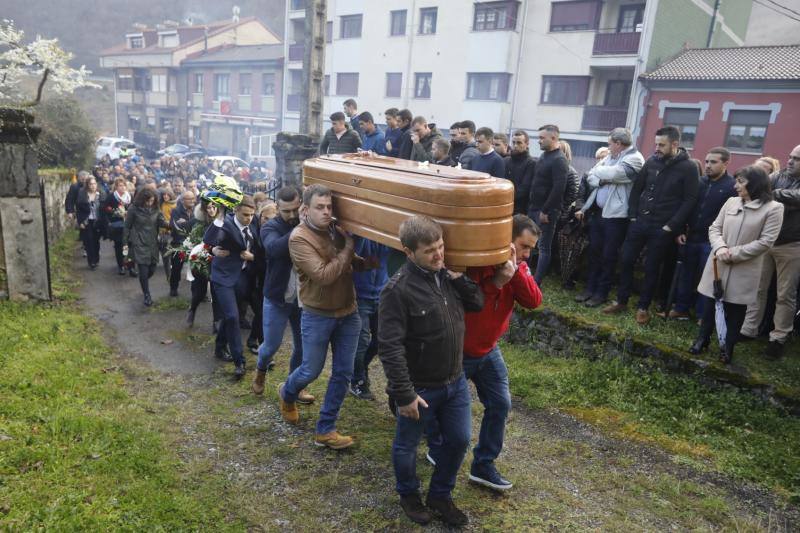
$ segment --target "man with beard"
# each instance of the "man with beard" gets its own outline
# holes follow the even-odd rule
[[[523,130],[518,130],[513,133],[511,142],[510,155],[505,158],[505,178],[511,181],[515,186],[514,201],[514,214],[527,214],[530,192],[530,188],[536,166],[536,159],[529,154],[529,135]]]
[[[272,358],[281,346],[287,322],[291,325],[293,340],[293,348],[289,366],[292,373],[302,362],[301,311],[298,304],[297,277],[289,253],[289,239],[292,231],[299,223],[299,211],[301,203],[301,193],[295,186],[285,186],[278,191],[277,196],[278,215],[261,226],[260,237],[268,264],[264,284],[263,313],[263,334],[264,342],[259,346],[256,372],[252,386],[253,393],[257,395],[263,394],[267,370],[274,366]],[[302,390],[298,396],[297,403],[310,404],[316,398]]]
[[[449,153],[450,157],[454,162],[458,161],[461,154],[466,147],[466,145],[461,141],[460,130],[461,123],[457,121],[450,126],[449,130],[450,140],[449,138],[450,145],[450,149]]]

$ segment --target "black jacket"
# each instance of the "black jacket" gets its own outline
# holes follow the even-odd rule
[[[429,124],[430,131],[429,135],[422,139],[421,138],[417,144],[412,143],[410,158],[413,161],[423,162],[424,161],[433,162],[433,157],[432,153],[433,149],[433,144],[436,139],[442,138],[442,136],[434,123]]]
[[[362,145],[361,136],[346,123],[346,129],[341,138],[338,139],[332,128],[327,129],[319,148],[320,155],[332,154],[355,153]]]
[[[772,181],[772,185],[774,193],[774,199],[784,205],[784,216],[781,229],[775,245],[780,245],[800,241],[800,177],[794,178],[790,176],[787,170],[783,170],[775,176]]]
[[[75,205],[77,201],[78,193],[82,189],[82,185],[79,181],[75,183],[70,185],[65,200],[65,210],[67,214],[71,214],[75,213]]]
[[[378,336],[379,348],[378,352],[387,377],[387,394],[400,406],[408,405],[416,398],[415,388],[441,387],[454,382],[463,374],[464,312],[479,312],[483,308],[484,298],[481,288],[465,275],[452,279],[445,269],[436,274],[424,270],[408,261],[391,279],[383,290],[380,298]],[[439,276],[439,285],[434,276]]]
[[[699,171],[694,162],[690,160],[685,149],[681,147],[676,155],[667,159],[652,156],[645,163],[634,182],[629,201],[629,217],[668,226],[673,232],[682,230],[696,204],[699,185]]]
[[[90,215],[91,208],[88,196],[88,192],[86,188],[81,188],[78,193],[75,204],[76,221],[78,225],[80,225],[87,221]],[[96,219],[95,224],[99,226],[105,223],[105,218],[103,215],[102,207],[106,199],[105,193],[101,189],[97,188],[96,203]]]
[[[173,245],[178,245],[183,242],[190,231],[195,221],[192,213],[187,212],[182,203],[179,203],[171,210],[169,226]],[[181,224],[177,222],[182,218],[185,222]]]
[[[707,175],[701,177],[698,189],[698,199],[687,222],[687,238],[689,242],[705,243],[709,242],[708,232],[709,228],[716,218],[720,210],[728,199],[737,195],[734,186],[735,182],[733,177],[726,173],[716,181],[712,181]]]
[[[434,163],[438,165],[454,167],[456,164],[452,158],[448,155],[442,160]]]
[[[278,215],[261,226],[260,233],[260,239],[266,257],[267,267],[264,279],[264,296],[271,302],[281,305],[285,305],[285,293],[293,266],[289,251],[289,239],[294,228],[286,222]]]
[[[410,125],[406,127],[401,129],[402,132],[400,137],[399,146],[398,158],[409,160],[411,159],[411,156],[413,145],[411,138],[412,129],[411,129]]]
[[[513,183],[515,188],[514,197],[514,214],[527,214],[531,185],[536,166],[536,160],[527,151],[521,154],[512,154],[504,158],[505,166],[505,178],[509,180]]]
[[[530,198],[528,210],[529,217],[537,210],[557,217],[562,205],[569,169],[569,165],[560,148],[546,152],[543,152],[537,162],[535,171],[531,186]]]

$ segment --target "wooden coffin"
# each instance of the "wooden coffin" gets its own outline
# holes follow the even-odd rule
[[[508,259],[511,240],[514,190],[511,181],[492,177],[488,174],[436,165],[422,166],[416,162],[381,156],[356,154],[322,156],[304,161],[303,179],[304,185],[321,184],[333,190],[334,214],[341,226],[352,233],[402,250],[398,235],[399,226],[408,217],[418,214],[429,216],[443,225],[446,263],[450,268],[462,270],[467,267],[500,264]]]

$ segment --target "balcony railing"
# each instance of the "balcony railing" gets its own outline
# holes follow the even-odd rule
[[[300,111],[300,106],[302,95],[297,94],[293,95],[292,93],[287,96],[287,111],[291,111],[298,112]]]
[[[288,53],[289,61],[303,61],[304,57],[304,43],[293,44],[289,45],[289,51]]]
[[[636,54],[638,50],[641,32],[617,33],[616,32],[610,33],[599,32],[595,34],[593,49],[593,55],[611,55]]]
[[[603,106],[585,106],[582,119],[582,130],[608,132],[617,127],[625,127],[627,116],[627,108],[618,108]]]

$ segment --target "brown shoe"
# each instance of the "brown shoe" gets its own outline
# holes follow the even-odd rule
[[[691,317],[690,316],[688,312],[683,312],[677,311],[673,309],[673,310],[670,311],[668,316],[670,319],[674,319],[684,321],[682,320],[687,320]]]
[[[284,382],[278,386],[279,404],[281,414],[284,420],[289,423],[295,425],[299,424],[299,414],[295,402],[285,402],[283,398],[283,394]]]
[[[335,430],[325,434],[315,434],[315,446],[326,447],[336,450],[347,448],[354,444],[354,439],[349,436],[341,435]]]
[[[264,391],[265,385],[266,371],[260,370],[257,369],[251,387],[252,392],[256,395],[262,395]]]
[[[602,309],[602,313],[607,314],[617,314],[623,312],[627,310],[627,304],[621,304],[615,301],[611,304],[607,306]]]
[[[635,318],[636,322],[640,325],[647,325],[651,318],[649,311],[645,309],[638,309],[636,313]]]
[[[306,405],[310,405],[315,401],[315,397],[309,393],[304,389],[298,393],[298,396],[296,402],[300,404]]]

